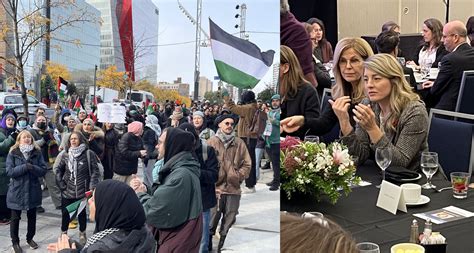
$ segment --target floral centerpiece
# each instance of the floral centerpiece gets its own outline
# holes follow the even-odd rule
[[[315,196],[319,200],[322,194],[326,194],[334,205],[340,196],[342,191],[347,195],[351,190],[349,186],[360,183],[360,178],[355,176],[356,168],[347,148],[342,144],[335,142],[328,145],[322,143],[306,142],[302,142],[293,137],[287,137],[281,141],[280,162],[282,182],[282,189],[290,200],[293,193],[299,192],[309,194]]]

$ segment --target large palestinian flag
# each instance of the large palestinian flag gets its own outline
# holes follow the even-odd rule
[[[254,44],[246,40],[239,38],[227,33],[219,27],[209,18],[210,27],[211,46],[215,64],[219,76],[221,80],[239,88],[253,89],[266,73],[272,64],[275,51],[269,50],[265,52],[261,52],[259,48]]]

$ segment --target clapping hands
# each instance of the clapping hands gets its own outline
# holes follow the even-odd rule
[[[132,189],[137,193],[142,192],[146,192],[147,188],[146,187],[143,183],[139,177],[134,174],[133,176],[132,174],[132,179],[129,184]]]
[[[76,247],[75,243],[69,243],[69,238],[66,234],[62,234],[58,239],[58,242],[56,243],[52,243],[48,244],[47,248],[48,252],[59,252],[60,250],[67,249],[76,249]]]

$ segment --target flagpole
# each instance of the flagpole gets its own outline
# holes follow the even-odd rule
[[[237,10],[240,6],[241,11],[240,18],[240,38],[243,39],[247,39],[247,37],[245,33],[245,26],[246,14],[246,10],[247,8],[245,3],[243,3],[239,6],[238,4],[236,7]],[[243,90],[242,88],[238,88],[238,100],[240,101]]]
[[[95,65],[94,74],[94,78],[93,83],[94,81],[94,87],[93,98],[95,101],[96,95],[96,77],[97,69],[97,65]]]

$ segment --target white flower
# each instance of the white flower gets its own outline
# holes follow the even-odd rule
[[[294,160],[299,164],[303,163],[302,162],[302,160],[298,157],[294,157]]]

